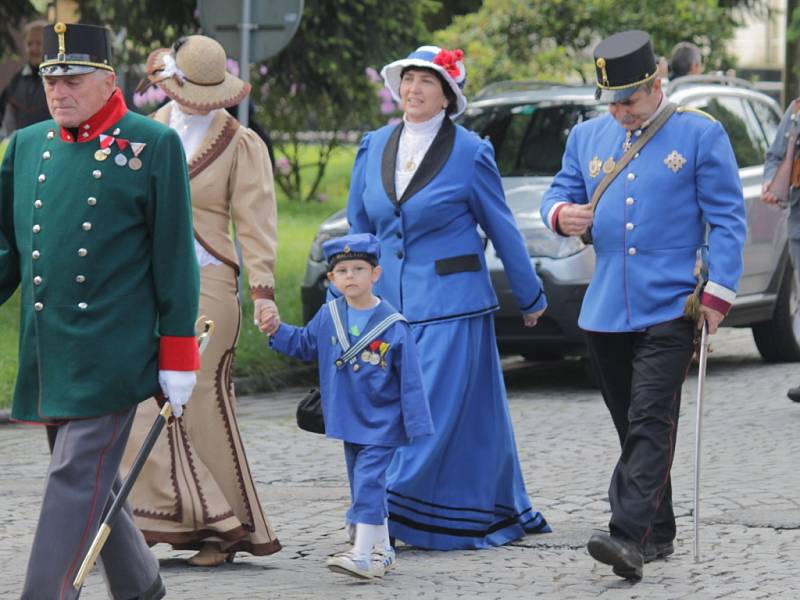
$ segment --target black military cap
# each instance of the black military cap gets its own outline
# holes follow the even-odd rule
[[[42,76],[52,76],[77,75],[91,72],[99,68],[114,72],[111,63],[112,55],[108,29],[103,27],[85,24],[65,24],[60,22],[53,25],[48,25],[43,30],[43,59],[39,69]]]
[[[594,50],[594,54],[597,82],[596,99],[607,103],[623,101],[635,92],[640,86],[654,78],[656,74],[656,60],[649,34],[639,30],[631,30],[617,33],[601,41]]]

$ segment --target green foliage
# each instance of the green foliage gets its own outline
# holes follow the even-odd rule
[[[198,26],[194,18],[196,0],[139,0],[135,2],[128,0],[77,0],[82,22],[107,25],[123,42],[121,47],[115,49],[118,53],[117,64],[126,63],[130,64],[143,63],[151,50],[169,45],[182,35],[187,35],[195,32]]]
[[[289,46],[267,63],[268,70],[265,76],[258,72],[254,81],[254,98],[258,105],[257,118],[279,134],[275,136],[275,149],[287,158],[290,167],[286,173],[276,172],[276,181],[291,200],[313,200],[328,163],[331,150],[341,143],[340,133],[352,130],[362,131],[380,124],[377,98],[365,71],[368,66],[380,68],[383,64],[405,55],[426,40],[425,17],[439,6],[434,0],[408,0],[400,11],[397,4],[380,0],[307,0],[299,30]],[[302,132],[327,132],[331,134],[318,147],[318,154],[309,162],[301,163]],[[307,171],[311,171],[310,183],[303,182]]]
[[[486,0],[478,12],[455,18],[451,26],[437,33],[436,38],[440,44],[449,48],[459,47],[464,50],[467,57],[469,89],[473,93],[490,82],[503,79],[534,79],[560,81],[580,79],[591,82],[594,73],[590,52],[600,38],[625,29],[642,29],[650,32],[657,54],[669,55],[674,44],[685,39],[709,50],[708,64],[713,70],[730,62],[724,46],[733,36],[734,22],[729,10],[720,6],[718,0],[630,0],[622,6],[614,0]]]
[[[30,20],[36,16],[37,12],[30,0],[3,0],[0,4],[0,58],[5,58],[11,55],[16,54],[17,50],[14,38],[14,33],[23,22]]]

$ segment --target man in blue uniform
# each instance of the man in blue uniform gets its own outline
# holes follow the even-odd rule
[[[380,577],[394,564],[395,554],[388,541],[386,473],[397,446],[409,444],[413,438],[433,433],[429,404],[424,391],[414,338],[406,321],[388,302],[375,296],[372,289],[380,276],[380,243],[373,234],[353,234],[325,242],[323,249],[330,266],[329,279],[343,295],[323,306],[305,328],[280,324],[274,311],[260,328],[271,336],[270,345],[275,350],[302,360],[318,360],[325,430],[327,437],[343,440],[352,500],[346,521],[354,527],[354,548],[329,558],[326,564],[331,570],[365,579]],[[373,560],[372,551],[376,545],[380,550]]]
[[[671,500],[670,471],[674,454],[681,388],[693,354],[696,331],[705,323],[714,334],[734,300],[742,266],[742,249],[746,234],[744,205],[737,167],[728,137],[721,125],[706,114],[669,104],[661,88],[650,38],[644,31],[625,31],[603,40],[594,51],[598,100],[609,103],[609,114],[577,125],[569,136],[561,170],[543,199],[541,213],[546,225],[561,235],[585,235],[590,228],[597,258],[595,272],[584,299],[578,324],[586,331],[590,356],[623,448],[608,489],[611,507],[610,534],[594,534],[586,547],[594,558],[613,567],[614,573],[627,579],[640,580],[644,563],[674,552],[675,522]],[[708,276],[703,288],[696,284],[695,269],[699,251],[703,256]]]

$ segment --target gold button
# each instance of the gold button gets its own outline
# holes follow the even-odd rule
[[[40,174],[38,177],[38,181],[41,183],[45,182],[46,178],[46,175],[44,174]]]
[[[51,158],[51,154],[50,151],[46,151],[42,154],[42,158],[45,160],[47,160]]]
[[[33,233],[36,234],[40,232],[41,231],[41,227],[39,224],[35,224],[32,228]]]
[[[85,231],[90,231],[92,228],[92,224],[89,222],[84,222],[82,225],[82,229]]]
[[[34,307],[35,311],[39,312],[43,310],[44,306],[43,303],[39,302],[34,303]]]
[[[88,124],[85,124],[84,127],[85,130],[88,130],[92,127]]]
[[[99,170],[93,170],[92,172],[92,176],[96,179],[100,179],[102,176],[102,172]]]
[[[34,207],[38,209],[38,208],[42,208],[43,204],[43,203],[40,199],[36,199],[34,203]]]
[[[43,280],[41,276],[35,276],[33,280],[34,285],[38,285],[37,286],[41,284]]]
[[[89,197],[87,200],[87,204],[90,206],[95,206],[97,203],[97,199],[94,197]]]
[[[40,253],[37,249],[32,252],[32,256],[33,260],[37,260],[39,259],[41,254]]]
[[[87,307],[88,309],[88,304],[85,302],[81,302],[79,303],[78,304],[78,308],[82,310],[85,310]]]
[[[83,248],[81,248],[78,250],[78,254],[80,257],[84,257],[87,256],[88,252],[87,249]]]
[[[75,281],[78,283],[84,283],[86,279],[85,276],[81,275],[77,275],[79,276],[76,276]]]

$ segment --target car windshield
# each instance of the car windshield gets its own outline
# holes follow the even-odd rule
[[[460,120],[461,125],[478,133],[481,137],[489,139],[494,147],[496,160],[501,175],[505,177],[540,176],[554,176],[560,169],[567,137],[572,127],[581,122],[599,115],[608,110],[606,106],[582,102],[530,102],[526,103],[510,103],[471,107]]]

